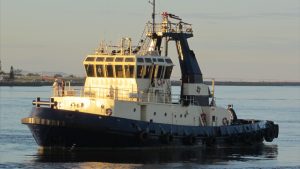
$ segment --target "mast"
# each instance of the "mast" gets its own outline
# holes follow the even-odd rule
[[[1,57],[0,60],[0,75],[2,71]]]
[[[156,33],[155,32],[155,0],[152,0],[152,3],[150,0],[149,2],[152,6],[153,7],[152,16],[152,34]]]

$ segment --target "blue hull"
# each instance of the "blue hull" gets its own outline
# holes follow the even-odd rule
[[[234,125],[213,127],[211,126],[204,127],[200,126],[188,126],[164,124],[141,121],[109,116],[103,116],[92,114],[69,111],[40,107],[33,107],[30,117],[22,119],[22,123],[27,125],[31,131],[38,145],[45,148],[109,148],[156,147],[199,146],[210,146],[224,144],[234,145],[247,144],[256,144],[261,143],[265,140],[270,141],[278,137],[278,126],[270,121],[255,121],[239,120]]]

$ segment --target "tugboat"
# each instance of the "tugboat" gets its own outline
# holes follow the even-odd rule
[[[272,121],[239,119],[231,104],[226,108],[216,106],[214,94],[214,82],[211,90],[203,81],[203,76],[194,52],[189,48],[188,39],[194,36],[191,24],[184,22],[180,17],[166,12],[162,12],[162,23],[155,23],[155,0],[153,0],[152,23],[146,24],[142,39],[137,46],[132,46],[130,38],[122,38],[119,46],[112,46],[102,43],[95,53],[87,56],[83,62],[86,73],[86,80],[83,88],[79,91],[70,85],[65,86],[60,95],[56,93],[48,100],[42,100],[38,97],[33,103],[33,107],[30,116],[22,119],[22,123],[29,127],[37,144],[43,148],[134,148],[175,147],[229,145],[240,145],[259,144],[264,141],[271,142],[278,137],[279,126]],[[168,45],[170,41],[175,41],[181,73],[181,90],[178,96],[172,94],[170,79],[174,65],[172,59],[168,54]]]

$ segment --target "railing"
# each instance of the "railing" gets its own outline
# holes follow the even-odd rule
[[[154,32],[161,36],[163,36],[164,33],[180,33],[193,34],[193,32],[191,24],[185,23],[184,22],[174,23],[169,22],[167,23],[156,23],[154,26]],[[143,38],[142,43],[138,46],[140,46],[140,48],[138,52],[138,55],[160,55],[158,51],[156,51],[153,49],[151,49],[151,45],[153,30],[153,24],[149,22],[148,22],[145,27],[145,29],[142,36]]]
[[[167,103],[180,104],[180,103],[185,104],[187,103],[191,105],[197,105],[200,104],[196,101],[195,96],[187,96],[181,99],[180,94],[173,94],[164,90],[160,88],[152,88],[148,92],[134,90],[134,88],[121,89],[110,87],[111,88],[91,87],[77,87],[71,86],[71,82],[66,82],[64,88],[61,87],[53,89],[53,97],[68,97],[72,96],[77,97],[88,97],[108,99],[119,100],[133,101],[138,102]],[[211,94],[212,102],[210,103],[215,103],[214,92],[214,79],[212,79],[212,89]]]
[[[54,95],[52,96],[59,97],[85,97],[100,98],[107,99],[120,100],[129,101],[149,103],[169,103],[178,104],[183,102],[187,102],[193,105],[197,105],[196,104],[193,97],[180,98],[180,94],[175,94],[167,93],[162,90],[157,89],[153,92],[146,92],[138,91],[131,89],[121,89],[111,88],[89,87],[83,87],[77,88],[75,87],[71,87],[69,83],[66,84],[69,84],[65,86],[64,91],[60,90],[59,95]]]
[[[186,23],[182,22],[178,22],[180,23],[156,23],[154,26],[154,31],[157,33],[161,32],[164,33],[184,33],[193,34],[193,30],[191,24]],[[153,24],[151,23],[147,23],[146,26],[146,31],[148,35],[153,33],[153,28],[152,30]]]

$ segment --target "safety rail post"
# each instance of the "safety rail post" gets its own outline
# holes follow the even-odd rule
[[[54,103],[54,98],[51,98],[50,101],[50,103]],[[50,108],[51,107],[52,110],[54,108],[54,104],[51,104]]]
[[[38,104],[40,101],[40,97],[37,97],[36,100],[36,107],[40,107],[40,104]]]
[[[215,89],[215,79],[212,79],[212,93],[211,91],[212,95],[211,93],[212,97],[214,97]]]

